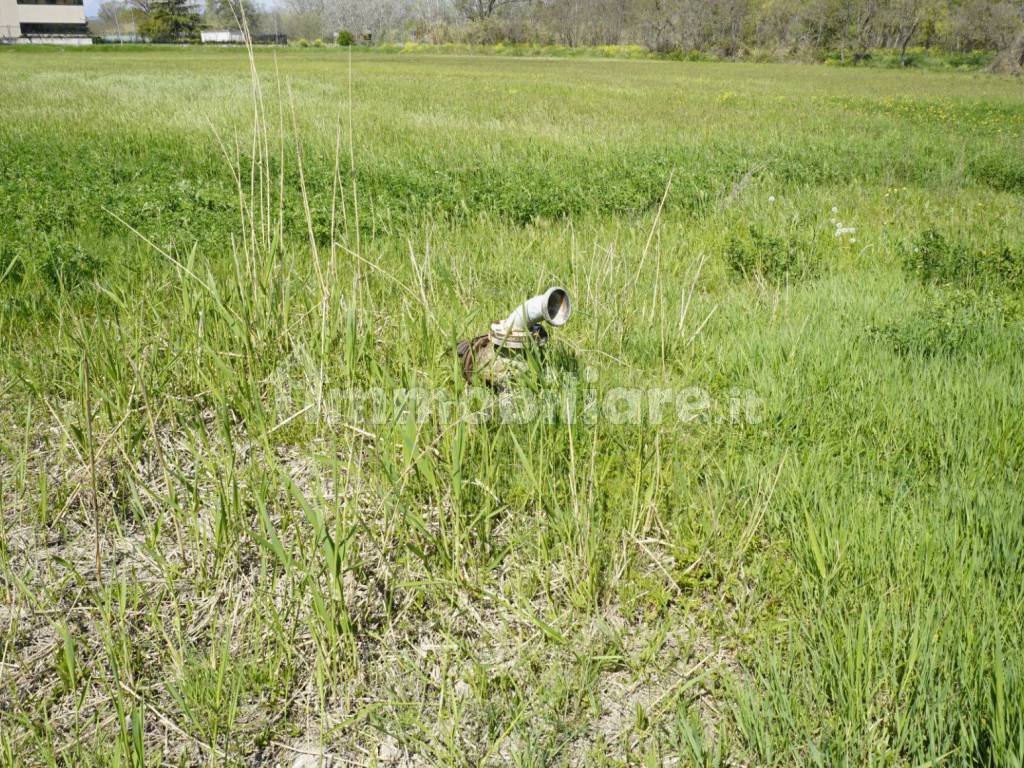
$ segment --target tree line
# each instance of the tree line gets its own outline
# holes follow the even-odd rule
[[[779,57],[805,57],[827,52],[856,62],[878,49],[892,49],[904,63],[908,48],[920,47],[952,53],[999,51],[1010,62],[1024,67],[1024,0],[276,0],[273,6],[258,7],[250,0],[207,0],[203,10],[192,5],[193,0],[107,0],[101,8],[101,22],[119,16],[142,29],[154,19],[185,18],[195,27],[213,24],[232,27],[244,13],[250,28],[333,42],[342,31],[359,43],[400,42],[494,44],[498,42],[568,46],[639,45],[658,53],[699,51],[725,57],[739,57],[765,51]]]

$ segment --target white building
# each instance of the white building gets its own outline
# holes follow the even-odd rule
[[[86,23],[83,0],[0,0],[0,41],[11,41],[27,43],[54,43],[78,45],[91,43]]]
[[[241,44],[245,42],[245,36],[240,30],[203,30],[200,34],[202,43],[207,44]]]

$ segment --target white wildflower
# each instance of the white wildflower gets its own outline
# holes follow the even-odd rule
[[[770,203],[774,203],[776,199],[774,195],[770,195],[768,198],[768,202]]]

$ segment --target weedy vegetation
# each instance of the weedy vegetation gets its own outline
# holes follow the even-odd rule
[[[26,50],[0,49],[0,764],[11,765],[934,765],[1020,766],[1024,761],[1024,417],[1023,97],[1019,81],[994,75],[777,65],[364,54],[327,50]],[[587,418],[492,419],[498,398],[466,389],[453,347],[549,284],[565,285],[576,309],[520,388],[565,393]],[[596,411],[622,387],[702,392],[687,420]],[[426,387],[466,406],[453,416],[391,406],[371,420],[343,408],[346,391],[404,392]]]

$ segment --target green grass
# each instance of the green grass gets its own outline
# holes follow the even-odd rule
[[[1024,318],[1024,101],[1018,81],[997,76],[782,65],[365,55],[326,50],[256,51],[262,94],[257,111],[244,50],[133,49],[84,51],[0,49],[0,657],[0,764],[289,764],[321,749],[339,764],[420,765],[1021,765],[1024,760],[1024,498],[1022,494]],[[472,417],[508,403],[462,384],[453,346],[552,283],[570,290],[575,314],[510,396],[558,394],[578,406],[580,419],[510,423]],[[625,420],[610,406],[638,389],[700,390],[694,419]],[[456,416],[347,408],[351,391],[391,393],[424,387],[467,406]]]
[[[521,43],[472,44],[458,43],[429,44],[409,42],[405,43],[387,43],[365,48],[367,52],[438,55],[443,54],[530,57],[638,59],[684,61],[690,62],[728,60],[733,58],[758,62],[813,61],[835,66],[897,68],[912,68],[971,71],[982,69],[990,65],[996,52],[980,50],[967,53],[954,53],[921,47],[909,47],[901,61],[898,51],[888,49],[873,49],[858,57],[850,51],[795,51],[769,48],[753,48],[737,51],[734,56],[722,57],[711,51],[677,49],[665,52],[653,51],[641,45],[570,46]]]

